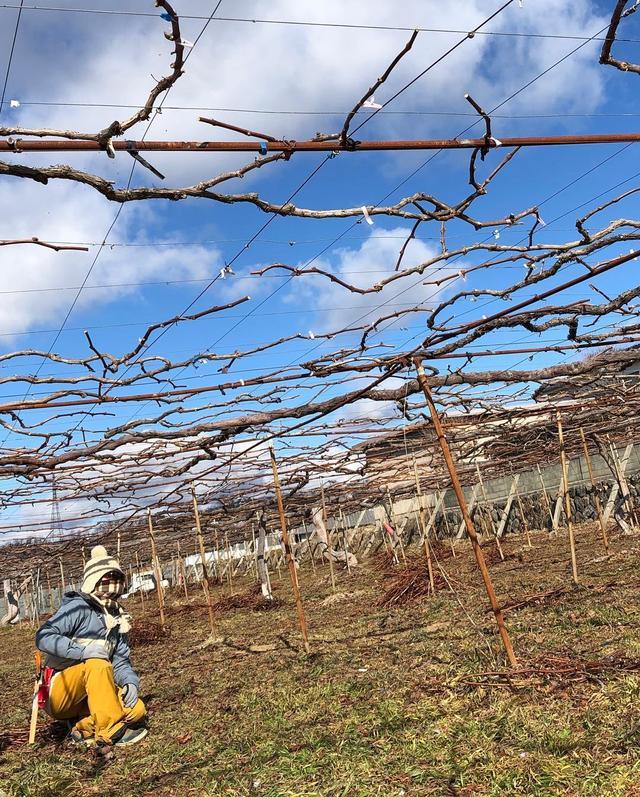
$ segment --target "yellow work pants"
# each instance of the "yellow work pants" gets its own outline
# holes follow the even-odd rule
[[[121,692],[114,682],[113,669],[110,662],[102,659],[90,659],[65,669],[54,676],[49,694],[48,713],[56,719],[76,719],[75,728],[79,730],[85,739],[91,738],[109,743],[112,737],[126,725],[138,722],[147,714],[144,704],[140,699],[132,708],[125,707],[121,697]]]

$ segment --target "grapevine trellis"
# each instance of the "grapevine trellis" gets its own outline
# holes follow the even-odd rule
[[[392,311],[382,303],[348,326],[288,335],[245,348],[198,347],[178,361],[163,355],[159,342],[169,329],[187,325],[198,341],[198,322],[236,309],[250,316],[255,300],[247,296],[193,310],[194,302],[178,314],[149,325],[129,351],[110,353],[87,330],[85,350],[74,355],[27,349],[0,354],[0,384],[26,388],[25,396],[0,404],[0,426],[21,444],[0,446],[3,509],[33,508],[34,521],[2,524],[0,535],[32,534],[34,541],[5,556],[10,577],[53,562],[80,539],[108,541],[142,535],[148,508],[161,529],[160,542],[194,539],[189,514],[193,491],[198,495],[205,532],[214,526],[246,540],[255,515],[268,506],[271,526],[277,523],[268,451],[276,444],[286,515],[292,520],[309,519],[325,490],[331,508],[349,512],[384,501],[390,481],[397,497],[438,491],[448,484],[414,359],[421,358],[464,484],[475,483],[478,461],[486,478],[530,469],[559,459],[557,410],[561,410],[565,449],[570,457],[583,454],[583,434],[593,452],[606,452],[605,442],[633,440],[639,397],[633,372],[640,335],[639,287],[633,277],[640,220],[612,215],[632,205],[640,187],[628,188],[575,218],[575,235],[563,242],[548,240],[538,206],[510,206],[487,218],[481,202],[524,147],[547,141],[524,138],[515,146],[494,134],[491,112],[466,95],[485,131],[478,139],[421,143],[421,147],[469,147],[468,185],[459,186],[455,202],[419,190],[391,204],[314,209],[298,204],[295,190],[284,203],[254,191],[239,193],[225,187],[258,170],[284,169],[307,152],[326,152],[326,159],[357,157],[360,149],[385,149],[384,142],[357,141],[356,116],[413,47],[417,31],[353,107],[338,133],[320,133],[311,141],[295,142],[216,119],[200,118],[207,128],[223,128],[243,138],[223,148],[258,154],[243,166],[187,185],[158,186],[152,151],[214,149],[213,143],[129,141],[132,129],[156,115],[167,92],[182,78],[186,56],[179,15],[167,0],[158,0],[173,50],[170,72],[154,84],[144,104],[127,119],[114,121],[94,132],[44,128],[0,127],[1,178],[49,184],[61,180],[96,192],[114,203],[197,200],[225,206],[250,205],[266,216],[317,220],[392,221],[406,225],[391,272],[380,280],[356,281],[321,264],[272,263],[253,270],[254,279],[280,278],[305,285],[329,284],[345,296],[374,297],[391,286],[408,293],[427,289],[430,297]],[[41,165],[28,159],[35,152],[95,151],[109,158],[129,154],[141,184],[116,185],[104,176],[69,165]],[[490,337],[503,329],[541,336],[539,343],[505,350],[532,362],[523,369],[482,369],[484,358],[498,356]],[[613,56],[618,29],[637,6],[617,1],[599,61],[623,72],[640,73],[640,67]],[[307,356],[239,378],[244,365],[263,353],[286,352],[296,340],[309,343]],[[81,507],[62,518],[71,540],[45,546],[55,473],[56,504]],[[440,245],[427,260],[415,263],[406,252],[423,228],[436,232]],[[421,332],[401,345],[385,343],[384,332],[408,319],[421,324]],[[0,241],[0,245],[41,246],[57,250],[80,249],[78,245],[24,238]],[[215,369],[208,384],[190,385],[183,374],[201,366]],[[201,300],[219,280],[234,278],[232,260],[198,295]],[[619,275],[620,290],[603,290],[597,279],[604,274]],[[480,237],[459,247],[450,243],[461,227]],[[488,275],[500,274],[500,287],[470,287]],[[522,236],[513,243],[501,242],[500,231],[518,229]],[[110,425],[110,414],[125,407],[130,419]],[[387,148],[418,147],[418,142],[386,142]],[[552,365],[542,363],[550,351],[566,358]],[[589,144],[589,136],[573,137],[575,146]],[[568,294],[578,286],[583,296],[577,303]],[[552,329],[560,336],[550,344],[543,336]],[[348,412],[362,405],[379,411]],[[374,447],[378,464],[366,453]]]

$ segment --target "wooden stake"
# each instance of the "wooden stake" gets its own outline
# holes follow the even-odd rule
[[[393,506],[393,502],[389,487],[387,485],[387,498],[389,505],[388,517],[395,536],[394,543],[394,550],[396,542],[400,550],[404,565],[407,566],[407,562],[404,547],[401,536],[397,530],[397,525],[398,525]]]
[[[309,536],[305,522],[303,518],[302,522],[303,528],[305,535],[306,540],[313,573],[317,572],[316,571],[315,560],[312,548],[311,549],[310,534]]]
[[[181,577],[183,584],[185,599],[189,599],[188,591],[186,569],[184,561],[181,555],[180,543],[178,540],[177,545],[177,554]]]
[[[446,510],[446,507],[443,500],[442,514],[446,531],[447,536],[450,542],[450,546],[453,558],[456,558],[457,556],[455,549],[454,541],[454,537],[451,533]]]
[[[138,550],[137,549],[135,555],[136,559],[137,573],[139,578],[140,594],[143,614],[146,613],[144,593],[143,585],[143,581],[141,577],[141,567]]]
[[[209,575],[206,563],[205,550],[196,495],[194,486],[192,489],[192,498],[196,529],[197,541],[200,553],[203,576],[202,583],[203,591],[207,605],[211,635],[214,636],[215,628],[213,606],[211,601]]]
[[[584,432],[582,428],[579,428],[580,433],[583,446],[583,450],[591,484],[594,492],[594,499],[604,547],[607,554],[609,549],[609,542],[599,497],[597,493],[596,484],[590,455],[588,446]]]
[[[480,571],[496,622],[510,665],[516,667],[517,661],[498,601],[473,522],[468,511],[465,498],[437,410],[434,403],[421,360],[416,357],[414,361],[417,370],[418,382],[424,394],[431,416],[434,427],[460,508],[478,567]]]
[[[226,530],[225,535],[225,544],[227,556],[227,572],[229,587],[230,595],[234,594],[232,567],[231,551],[228,537],[228,533]]]
[[[217,529],[214,524],[214,544],[213,569],[215,579],[218,583],[222,592],[223,585],[222,570],[221,566],[219,537]]]
[[[25,613],[28,613],[31,626],[35,627],[36,622],[35,617],[36,608],[35,610],[35,593],[34,589],[35,581],[32,571],[29,586],[28,586],[30,602],[27,601],[27,595],[25,592]]]
[[[65,577],[62,559],[60,556],[59,561],[60,570],[61,586],[61,602],[62,600],[62,596],[64,592],[65,586]]]
[[[252,541],[253,563],[256,580],[260,581],[258,571],[256,549],[256,538],[254,525],[252,522],[251,527]]]
[[[570,496],[569,491],[568,466],[566,456],[562,425],[560,412],[558,411],[556,416],[557,420],[560,455],[562,474],[563,492],[565,507],[565,511],[569,536],[572,571],[573,580],[575,584],[579,584],[573,527],[571,516]]]
[[[47,585],[49,600],[49,604],[50,610],[53,615],[54,611],[54,607],[52,589],[49,570],[47,568],[46,575],[47,581]]]
[[[321,494],[323,518],[327,535],[327,542],[328,548],[327,555],[329,560],[330,574],[332,589],[335,593],[336,586],[334,568],[332,542],[332,534],[328,524],[327,512],[326,508],[324,490],[324,485],[321,483]]]
[[[156,547],[155,536],[154,534],[150,507],[147,508],[148,522],[148,527],[151,545],[152,561],[156,583],[156,587],[160,618],[162,629],[165,630],[164,599],[164,595],[162,583],[162,573]]]
[[[524,528],[527,540],[527,544],[529,548],[533,547],[531,542],[529,526],[527,522],[521,498],[517,490],[515,491],[516,498],[518,505],[522,523]]]
[[[546,489],[539,464],[536,465],[541,486],[543,499],[548,513],[551,521],[551,528],[553,529],[554,522],[554,518],[548,495]]]
[[[435,594],[435,586],[432,563],[430,546],[428,536],[428,528],[427,530],[421,499],[422,496],[420,483],[418,475],[416,460],[414,455],[413,462],[413,466],[419,509],[417,513],[422,531],[424,549],[427,562],[430,587],[432,594]]]
[[[38,568],[35,582],[32,580],[32,588],[34,611],[34,622],[36,626],[39,624],[40,616],[40,568]]]
[[[34,655],[36,675],[34,684],[30,722],[28,741],[29,746],[35,743],[39,704],[38,701],[38,695],[41,682],[42,670],[42,659],[40,651],[36,651]]]
[[[347,534],[346,520],[341,508],[340,511],[340,520],[342,525],[343,543],[343,548],[345,555],[345,561],[348,573],[351,574],[351,569],[349,561],[349,554]]]
[[[627,509],[631,526],[638,527],[638,519],[636,515],[632,498],[617,451],[611,440],[610,435],[606,435],[611,455],[615,470],[616,478],[618,482],[620,491]]]
[[[501,560],[504,561],[505,559],[499,537],[492,517],[488,499],[478,462],[476,462],[476,470],[483,497],[485,508],[489,515],[489,520],[493,535]]]
[[[266,555],[265,553],[267,541],[266,515],[264,511],[261,513],[256,511],[256,516],[258,524],[258,534],[256,539],[252,525],[252,533],[254,536],[254,554],[256,570],[256,577],[261,586],[261,591],[264,598],[268,600],[273,600],[273,596],[271,586]]]
[[[296,605],[302,638],[305,652],[309,654],[308,629],[300,592],[297,573],[288,533],[278,471],[277,464],[273,448],[270,447],[270,453],[278,511],[280,519],[282,538],[286,554],[292,588]]]

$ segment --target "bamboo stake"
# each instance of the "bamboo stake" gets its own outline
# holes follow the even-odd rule
[[[579,584],[573,527],[571,516],[571,511],[569,489],[568,470],[560,411],[556,414],[557,420],[560,454],[565,511],[569,536],[572,571],[572,576],[575,584]]]
[[[196,495],[194,486],[192,488],[192,498],[196,529],[197,541],[201,558],[201,562],[203,575],[202,584],[203,591],[207,605],[211,635],[214,636],[215,627],[213,607],[211,602],[209,576],[206,563],[205,550]]]
[[[303,528],[305,535],[306,541],[312,568],[312,571],[315,575],[316,569],[314,553],[311,546],[310,535],[309,537],[308,532],[304,518],[302,521]]]
[[[160,618],[162,629],[165,630],[164,599],[164,595],[162,583],[162,573],[156,547],[155,536],[154,534],[150,507],[147,508],[148,522],[148,527],[151,545],[152,561],[156,583],[156,587]]]
[[[342,526],[343,545],[343,549],[345,554],[345,561],[348,573],[351,574],[351,569],[349,561],[349,552],[348,545],[347,534],[346,519],[341,508],[339,512]]]
[[[516,498],[518,505],[521,518],[525,532],[527,540],[527,544],[529,548],[533,547],[531,542],[529,526],[527,522],[521,498],[519,493],[516,488]]]
[[[35,590],[35,601],[36,623],[38,624],[40,619],[41,591],[41,570],[42,569],[38,568],[36,577]]]
[[[413,359],[417,370],[418,382],[424,394],[431,416],[434,427],[460,508],[478,567],[480,571],[495,618],[496,622],[510,665],[516,667],[517,661],[497,598],[472,519],[469,514],[465,498],[437,410],[434,403],[421,360],[417,357]]]
[[[627,481],[624,475],[623,470],[616,447],[613,444],[609,435],[606,435],[618,483],[623,496],[623,499],[628,511],[630,522],[633,528],[638,526],[638,519],[636,515],[634,506],[631,494],[629,490]]]
[[[254,536],[254,556],[256,571],[256,578],[261,587],[262,596],[268,600],[273,600],[273,596],[268,566],[268,561],[266,552],[267,544],[267,535],[266,518],[264,513],[256,512],[256,517],[258,524],[258,536],[256,537],[252,527],[252,533]]]
[[[479,465],[476,461],[476,470],[483,497],[484,504],[489,516],[489,521],[494,539],[501,559],[503,562],[505,559],[502,548],[493,519],[489,505],[489,502],[480,470]]]
[[[119,530],[117,533],[117,557],[118,561],[120,559],[121,547],[121,534]]]
[[[62,600],[62,594],[64,593],[65,585],[65,577],[62,559],[60,556],[59,561],[60,572],[61,584],[61,602]]]
[[[180,543],[178,540],[177,545],[177,554],[181,577],[183,584],[185,599],[189,599],[186,573],[186,569],[184,561],[181,555]]]
[[[552,527],[554,522],[553,513],[542,475],[541,470],[538,463],[536,466],[542,490],[542,494],[545,505],[550,518]]]
[[[419,508],[417,515],[422,529],[423,543],[427,562],[430,587],[432,594],[435,594],[435,586],[432,563],[430,546],[428,538],[428,533],[424,517],[424,512],[421,501],[422,495],[415,456],[413,457],[413,465]]]
[[[143,614],[146,613],[145,600],[144,595],[143,582],[141,576],[141,567],[138,550],[135,554],[136,559],[137,573],[139,578],[140,592],[141,601]]]
[[[444,522],[446,533],[450,543],[450,547],[452,554],[453,558],[456,558],[457,556],[454,543],[454,537],[451,533],[446,510],[446,507],[443,502],[442,510],[442,514]]]
[[[290,577],[295,600],[304,648],[306,653],[309,653],[308,629],[300,592],[297,573],[289,538],[284,509],[277,464],[273,448],[269,448],[270,453],[278,511],[280,519],[282,538],[287,558]]]
[[[390,544],[388,540],[388,533],[385,527],[384,522],[380,521],[380,527],[383,544],[385,551],[388,555],[390,553],[393,557],[395,565],[399,563],[396,555],[392,549]]]
[[[54,609],[53,596],[49,570],[47,568],[46,575],[47,581],[47,585],[49,600],[49,604],[50,610],[53,615]]]
[[[393,506],[393,502],[389,487],[387,485],[387,499],[389,503],[389,519],[393,529],[395,537],[397,541],[405,567],[407,566],[407,562],[404,547],[400,533],[398,533],[397,528],[398,524]]]
[[[216,582],[218,582],[222,592],[223,582],[223,574],[220,561],[220,549],[219,538],[217,529],[214,524],[214,547],[215,547],[213,559],[213,570]]]
[[[35,584],[35,580],[32,571],[29,585],[30,601],[30,610],[29,612],[31,625],[34,629],[36,626],[36,601]]]
[[[256,581],[260,580],[259,578],[257,562],[256,547],[256,540],[254,524],[252,522],[251,527],[252,541],[252,545],[253,557],[252,557],[255,574]]]
[[[583,450],[591,484],[594,491],[594,500],[598,519],[601,531],[602,539],[605,550],[608,554],[609,546],[609,542],[599,497],[597,493],[596,485],[590,453],[584,432],[582,428],[579,428],[580,433],[583,446]]]
[[[228,530],[225,533],[225,544],[227,556],[227,573],[228,579],[230,596],[234,594],[232,567],[231,552],[228,535]]]
[[[336,585],[333,559],[332,538],[332,534],[328,524],[328,520],[326,506],[325,502],[324,485],[321,483],[321,495],[323,518],[327,536],[327,541],[328,549],[327,553],[329,561],[331,583],[332,585],[332,591],[336,591]]]
[[[36,675],[34,684],[30,722],[28,741],[28,745],[33,745],[35,741],[37,725],[39,704],[38,697],[42,674],[42,655],[38,649],[34,654],[35,662],[35,667]]]

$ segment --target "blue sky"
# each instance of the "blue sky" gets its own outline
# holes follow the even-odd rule
[[[26,247],[0,249],[5,293],[0,294],[0,353],[29,348],[47,351],[58,334],[55,350],[70,357],[88,352],[82,330],[89,329],[98,347],[117,355],[131,348],[147,325],[181,312],[225,263],[233,259],[235,275],[216,282],[193,310],[250,293],[252,301],[217,316],[172,327],[152,351],[175,360],[205,349],[230,352],[292,334],[334,328],[366,313],[385,312],[419,300],[429,306],[429,292],[411,278],[365,302],[315,276],[291,280],[274,272],[257,279],[249,272],[274,262],[321,265],[367,285],[391,270],[409,223],[377,216],[371,227],[362,220],[275,218],[248,250],[242,248],[267,219],[256,208],[197,200],[125,204],[103,248],[98,247],[119,209],[87,188],[71,184],[42,186],[5,178],[0,183],[0,238],[28,237],[89,243],[89,252],[50,253]],[[197,123],[198,109],[221,108],[203,114],[292,139],[339,130],[345,113],[405,43],[407,31],[312,27],[213,20],[192,52],[184,76],[165,99],[166,110],[155,119],[147,138],[224,138],[223,133]],[[132,111],[86,104],[139,104],[151,85],[149,75],[165,74],[170,48],[161,35],[167,24],[157,17],[28,10],[23,11],[0,120],[4,125],[45,126],[96,130]],[[475,36],[358,131],[357,138],[454,137],[475,121],[463,96],[467,91],[487,109],[497,106],[608,23],[609,4],[578,0],[570,6],[558,0],[524,0],[522,9],[516,1],[489,26],[489,31],[527,36]],[[637,144],[535,149],[520,152],[472,209],[480,219],[499,217],[537,204],[547,225],[536,234],[537,243],[575,240],[575,217],[637,183]],[[585,45],[498,110],[493,119],[494,136],[636,130],[640,112],[634,99],[637,77],[597,65],[600,41]],[[319,209],[392,203],[419,190],[452,202],[467,194],[468,152],[441,153],[343,154],[325,164],[295,198],[297,205]],[[455,3],[411,2],[294,3],[287,0],[264,4],[224,1],[217,16],[468,30],[500,5],[482,0]],[[286,164],[275,164],[224,190],[256,191],[273,202],[283,202],[323,158],[302,153]],[[167,175],[167,185],[189,184],[242,163],[241,158],[218,155],[149,154],[148,159]],[[375,99],[383,102],[460,38],[460,34],[422,32],[413,49]],[[304,339],[242,361],[231,373],[238,377],[299,362],[335,348],[337,344]],[[112,162],[103,155],[21,158],[39,165],[65,159],[123,184],[132,164],[123,152]],[[424,337],[424,317],[415,314],[384,332],[384,341],[403,350]],[[489,336],[479,348],[529,346],[564,337],[557,329],[541,337],[518,329]],[[551,351],[525,363],[522,356],[484,358],[469,365],[470,369],[541,367],[567,358]],[[419,261],[438,248],[439,227],[424,223],[405,261]],[[106,3],[63,1],[48,5],[154,13],[153,4],[130,0]],[[636,262],[596,282],[606,293],[636,284]],[[475,243],[492,234],[457,222],[449,228],[449,246]],[[6,63],[17,11],[0,4],[0,52]],[[507,268],[469,278],[464,288],[500,288],[512,274]],[[461,320],[500,309],[500,299],[456,304]],[[221,378],[210,363],[182,374],[187,383],[214,383]],[[177,13],[207,16],[214,6],[203,0],[175,0]],[[637,216],[637,197],[598,216],[599,227],[612,218]],[[151,407],[113,406],[109,426]],[[32,372],[37,361],[24,359],[1,367],[0,374]],[[205,21],[184,20],[182,36],[194,42]],[[618,57],[640,60],[639,44],[617,43]],[[623,36],[640,41],[640,27],[635,16],[624,22]],[[24,384],[0,385],[0,401],[22,395]],[[500,231],[500,242],[518,241],[527,231],[521,226]],[[63,330],[59,329],[96,255],[96,263]],[[154,179],[136,167],[132,184],[147,184]],[[566,294],[569,301],[589,297],[587,285]],[[69,372],[45,363],[40,374]],[[104,419],[90,421],[87,431],[103,429]],[[563,270],[563,280],[578,274],[580,266]],[[24,441],[9,435],[5,445],[24,445]],[[492,152],[481,172],[498,161]],[[627,250],[611,248],[606,258]],[[142,135],[143,124],[129,135]]]

